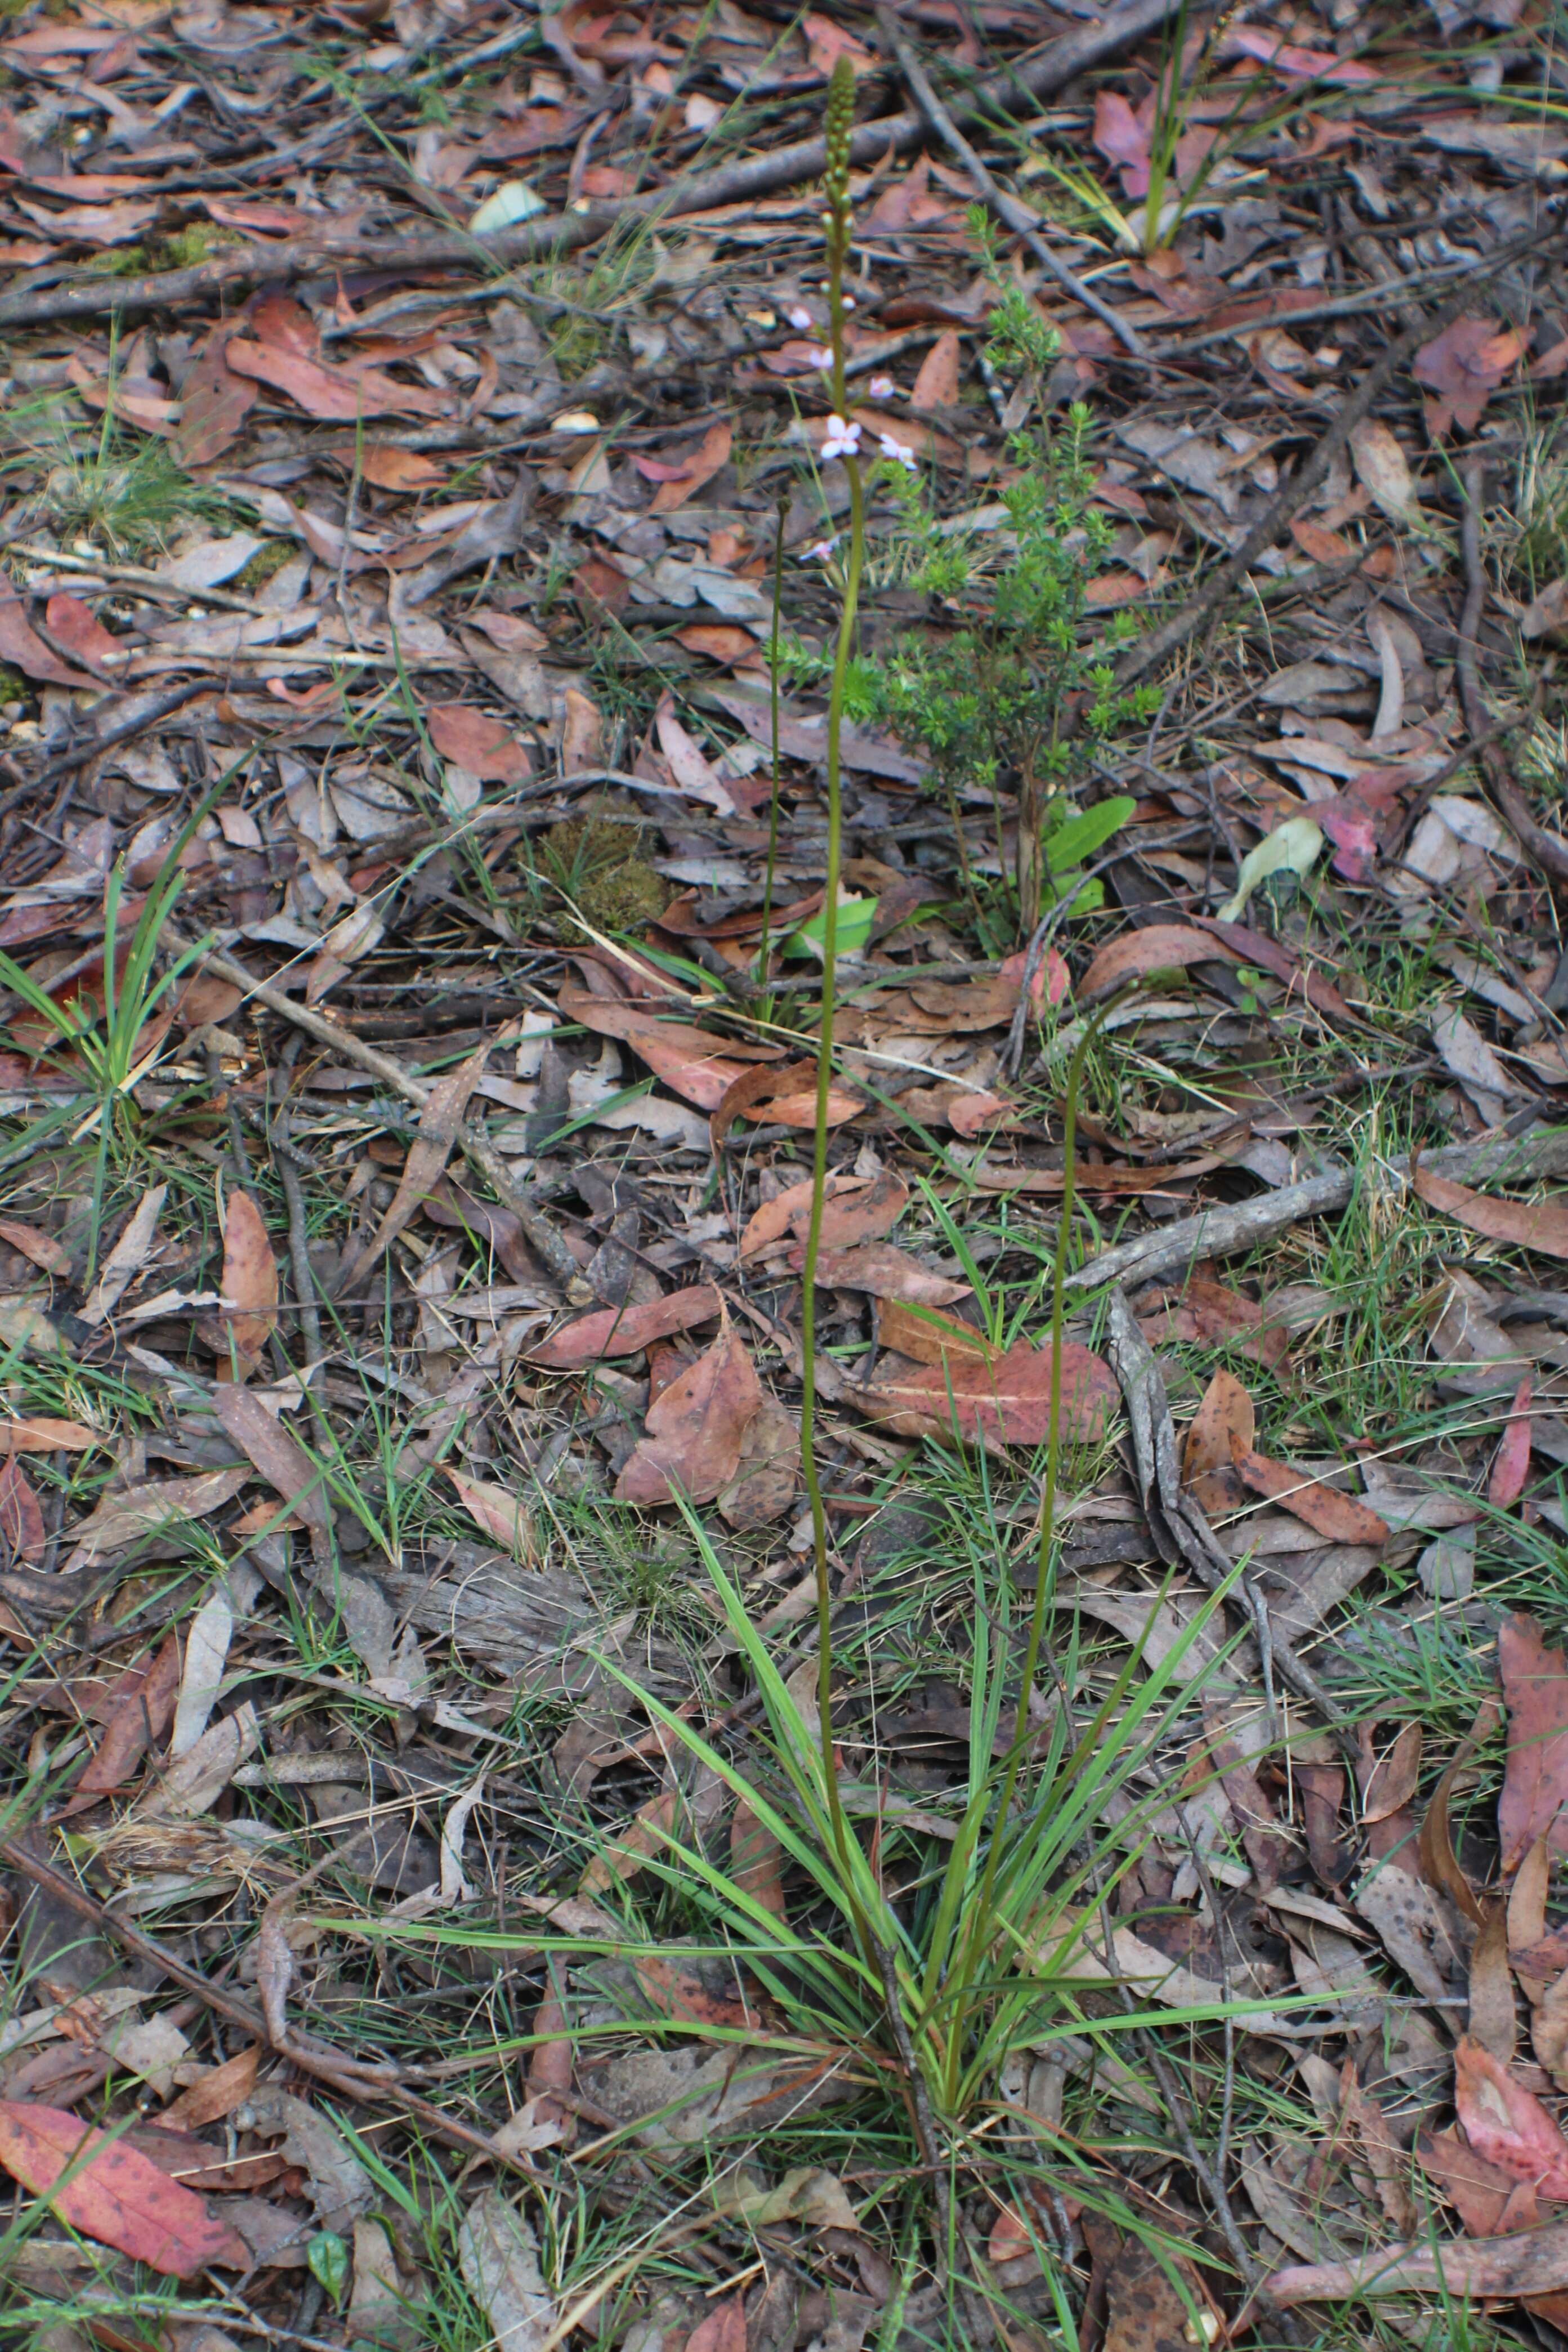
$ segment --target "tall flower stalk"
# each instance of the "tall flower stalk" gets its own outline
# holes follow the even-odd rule
[[[827,727],[828,835],[826,886],[821,934],[823,969],[817,1067],[811,1201],[803,1270],[801,1450],[812,1531],[819,1649],[818,1701],[823,1769],[834,1840],[841,1855],[847,1853],[847,1833],[838,1786],[831,1717],[832,1646],[827,1524],[815,1449],[816,1389],[815,1283],[824,1209],[830,1094],[832,1070],[838,908],[841,848],[841,746],[846,677],[853,644],[863,557],[864,497],[858,452],[860,427],[848,419],[845,366],[843,273],[851,239],[849,178],[854,90],[849,61],[841,56],[833,68],[827,99],[824,232],[828,274],[833,414],[821,453],[824,462],[838,458],[845,467],[850,493],[850,541],[831,685]]]

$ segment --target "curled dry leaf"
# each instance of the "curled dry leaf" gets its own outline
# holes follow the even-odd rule
[[[1507,1508],[1519,1500],[1528,1477],[1531,1453],[1531,1422],[1529,1409],[1531,1396],[1531,1377],[1527,1374],[1519,1384],[1489,1476],[1488,1502],[1496,1508]]]
[[[1088,1005],[1133,979],[1145,979],[1156,972],[1177,971],[1196,962],[1226,961],[1222,945],[1197,929],[1175,925],[1152,925],[1124,933],[1097,951],[1083,976],[1078,991],[1079,1000]]]
[[[804,1129],[815,1124],[817,1076],[814,1064],[798,1063],[778,1067],[755,1066],[739,1074],[731,1081],[716,1107],[709,1125],[714,1150],[716,1154],[737,1116]],[[828,1122],[831,1128],[842,1125],[865,1108],[862,1097],[837,1084],[829,1087]]]
[[[523,1501],[503,1487],[489,1482],[474,1480],[448,1466],[447,1473],[465,1507],[483,1531],[525,1563],[537,1563],[539,1556],[530,1514]]]
[[[145,2156],[57,2108],[0,2100],[0,2164],[34,2196],[47,2197],[55,2212],[70,2226],[167,2275],[188,2278],[210,2264],[248,2269],[250,2251],[234,2231],[213,2216],[201,2198],[169,2177]]]
[[[528,1353],[528,1360],[547,1369],[567,1370],[580,1370],[602,1359],[637,1354],[657,1340],[710,1320],[723,1310],[720,1294],[713,1284],[700,1284],[639,1306],[598,1309],[564,1325]]]
[[[1390,1531],[1385,1522],[1366,1506],[1343,1492],[1238,1444],[1233,1447],[1232,1464],[1243,1484],[1254,1493],[1277,1503],[1332,1542],[1354,1546],[1376,1546],[1387,1542]]]

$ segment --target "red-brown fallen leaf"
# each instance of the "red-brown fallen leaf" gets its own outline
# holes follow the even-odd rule
[[[0,2164],[33,2195],[48,2199],[53,2210],[68,2226],[166,2274],[185,2278],[212,2263],[249,2269],[250,2251],[234,2231],[210,2214],[202,2199],[167,2176],[146,2157],[58,2108],[0,2100]],[[75,2165],[75,2175],[56,2190],[55,2183]]]
[[[1257,965],[1282,982],[1292,992],[1299,991],[1312,1007],[1329,1018],[1350,1025],[1356,1018],[1338,988],[1321,972],[1299,963],[1281,944],[1244,924],[1221,922],[1218,918],[1194,916],[1194,925],[1218,941],[1228,956],[1242,963]]]
[[[1439,2184],[1443,2193],[1458,2210],[1469,2234],[1479,2237],[1490,2236],[1516,2229],[1534,2228],[1539,2219],[1532,2187],[1476,2152],[1454,2127],[1438,2132],[1422,2131],[1414,2150],[1424,2170]]]
[[[50,1274],[68,1276],[71,1265],[70,1253],[55,1237],[21,1220],[0,1217],[0,1239]]]
[[[68,667],[48,649],[31,626],[24,605],[7,582],[0,582],[0,661],[10,665],[34,682],[74,688],[91,688],[96,681],[85,671]]]
[[[710,1113],[718,1108],[726,1092],[750,1062],[775,1058],[778,1048],[758,1048],[710,1033],[686,1022],[662,1020],[650,1011],[620,998],[596,995],[568,982],[558,993],[558,1006],[564,1018],[579,1021],[598,1034],[622,1039],[677,1094]]]
[[[1217,1280],[1194,1274],[1180,1291],[1159,1294],[1138,1301],[1138,1320],[1150,1342],[1166,1339],[1231,1342],[1242,1352],[1279,1375],[1288,1367],[1288,1342],[1284,1330],[1269,1320],[1266,1307]]]
[[[1374,68],[1355,60],[1339,58],[1332,53],[1289,45],[1270,28],[1239,25],[1233,26],[1218,47],[1221,57],[1246,55],[1268,64],[1287,79],[1313,79],[1340,84],[1374,83],[1380,78]]]
[[[111,678],[125,661],[127,650],[96,618],[89,607],[75,595],[62,592],[50,595],[46,607],[46,620],[52,638],[86,667]]]
[[[1390,1531],[1385,1522],[1364,1503],[1291,1467],[1237,1444],[1231,1459],[1240,1479],[1252,1492],[1275,1502],[1332,1542],[1349,1545],[1381,1545],[1388,1540]]]
[[[473,1480],[447,1465],[447,1473],[463,1504],[477,1525],[488,1535],[525,1562],[535,1562],[538,1557],[531,1517],[524,1502],[507,1489],[493,1483]]]
[[[737,1801],[729,1834],[728,1859],[729,1872],[736,1884],[759,1906],[779,1918],[785,1916],[785,1899],[781,1876],[782,1850],[771,1831],[762,1822],[743,1796]]]
[[[1181,1461],[1181,1483],[1190,1486],[1199,1507],[1209,1515],[1238,1507],[1244,1493],[1234,1468],[1234,1450],[1251,1451],[1255,1436],[1255,1412],[1250,1395],[1237,1376],[1223,1369],[1215,1373],[1186,1433]]]
[[[287,394],[308,415],[319,420],[347,422],[371,415],[406,414],[439,416],[446,411],[449,397],[429,389],[401,384],[376,368],[340,371],[278,347],[233,335],[226,345],[225,363],[235,374],[261,381]]]
[[[235,441],[257,396],[256,384],[230,370],[225,352],[234,329],[227,321],[214,327],[184,381],[181,397],[181,415],[170,446],[178,465],[191,470],[212,463]]]
[[[1561,1648],[1546,1649],[1534,1619],[1521,1612],[1504,1619],[1498,1634],[1499,1675],[1510,1717],[1504,1781],[1497,1806],[1502,1875],[1511,1877],[1538,1837],[1545,1837],[1552,1852],[1568,1854],[1568,1663]]]
[[[30,1560],[43,1558],[48,1538],[39,1497],[14,1453],[0,1462],[0,1540],[13,1556]]]
[[[220,1326],[223,1356],[227,1357],[230,1339],[240,1376],[254,1367],[277,1324],[279,1292],[278,1270],[265,1223],[255,1202],[246,1192],[231,1192],[225,1204],[225,1246],[220,1294],[234,1312],[225,1314]]]
[[[1500,2062],[1467,2033],[1458,2044],[1455,2060],[1455,2106],[1470,2147],[1515,2179],[1531,2183],[1539,2196],[1568,2200],[1568,2141],[1541,2102],[1519,2082]]]
[[[47,1416],[32,1415],[0,1422],[0,1453],[47,1452],[85,1452],[104,1442],[96,1432],[77,1422]]]
[[[716,1155],[737,1116],[804,1129],[815,1125],[817,1085],[816,1065],[803,1062],[773,1067],[756,1066],[741,1072],[732,1080],[713,1110],[709,1129]],[[837,1085],[830,1085],[827,1109],[829,1126],[836,1127],[858,1116],[867,1107],[860,1097]]]
[[[742,2297],[737,2294],[716,2306],[706,2315],[686,2339],[684,2352],[746,2352],[747,2337],[745,2307]]]
[[[396,493],[413,494],[437,486],[445,478],[442,468],[424,455],[391,446],[371,443],[366,446],[361,456],[361,474],[372,486]]]
[[[325,1530],[330,1517],[320,1477],[298,1440],[246,1390],[231,1383],[219,1383],[213,1393],[213,1410],[231,1440],[278,1493],[286,1505],[313,1526]]]
[[[530,775],[532,766],[526,750],[500,719],[471,706],[449,703],[431,706],[424,714],[433,743],[441,755],[485,782],[516,784]]]
[[[875,1297],[932,1307],[945,1307],[970,1295],[970,1285],[931,1271],[911,1254],[888,1242],[874,1242],[852,1249],[820,1251],[816,1271],[817,1282],[855,1289]]]
[[[790,1186],[758,1206],[743,1229],[737,1255],[743,1259],[777,1246],[790,1234],[801,1240],[808,1229],[812,1186],[810,1179]],[[827,1246],[826,1218],[846,1201],[860,1202],[870,1189],[866,1179],[830,1171],[825,1183],[823,1246]],[[907,1190],[900,1185],[899,1212],[907,1201]],[[876,1180],[877,1184],[898,1181],[884,1173]],[[894,1220],[890,1214],[883,1231]]]
[[[955,330],[946,330],[936,338],[920,366],[911,395],[912,406],[929,411],[956,405],[959,396],[959,335]]]
[[[1189,925],[1153,925],[1122,934],[1095,953],[1079,986],[1079,1001],[1087,1003],[1111,992],[1131,978],[1144,978],[1156,971],[1180,969],[1197,961],[1227,961],[1224,950],[1215,940]]]
[[[728,463],[731,455],[733,436],[731,425],[722,419],[708,428],[699,447],[683,460],[678,477],[661,482],[647,511],[655,517],[675,510]]]
[[[951,1442],[956,1431],[962,1438],[1030,1446],[1044,1443],[1049,1433],[1052,1390],[1051,1348],[1019,1345],[988,1360],[949,1356],[945,1365],[899,1367],[867,1387],[846,1388],[845,1393],[861,1410],[901,1434],[930,1435]],[[1105,1361],[1077,1342],[1067,1342],[1062,1348],[1061,1434],[1071,1442],[1091,1441],[1099,1437],[1118,1389]]]
[[[1493,321],[1474,313],[1456,319],[1442,333],[1416,352],[1411,370],[1417,382],[1432,389],[1437,396],[1426,404],[1427,421],[1435,438],[1453,425],[1473,432],[1490,396],[1519,361],[1524,347],[1524,337],[1515,329],[1498,330]]]
[[[1531,1423],[1530,1409],[1532,1379],[1526,1373],[1516,1391],[1490,1475],[1488,1490],[1488,1502],[1499,1508],[1507,1508],[1519,1499],[1528,1477],[1531,1453]]]
[[[1568,1259],[1568,1198],[1560,1195],[1530,1203],[1495,1198],[1469,1189],[1422,1167],[1418,1160],[1412,1160],[1411,1186],[1422,1200],[1482,1235],[1561,1259]]]
[[[73,1798],[104,1793],[122,1786],[131,1777],[148,1748],[161,1740],[172,1723],[179,1688],[181,1666],[177,1638],[171,1633],[161,1646],[144,1676],[131,1680],[108,1716],[102,1739],[77,1780]]]
[[[623,1466],[614,1490],[617,1500],[649,1505],[668,1503],[678,1492],[694,1502],[710,1502],[737,1472],[745,1432],[764,1403],[764,1393],[745,1347],[726,1317],[718,1339],[648,1408],[644,1434]]]
[[[749,632],[737,625],[723,623],[695,623],[675,631],[675,641],[686,649],[727,667],[758,664],[761,659],[761,648]]]
[[[158,2120],[172,2131],[194,2132],[212,2123],[224,2119],[248,2098],[256,2081],[262,2053],[262,2044],[255,2042],[225,2062],[207,2070],[162,2112]]]
[[[708,1320],[721,1312],[721,1295],[713,1284],[700,1284],[639,1306],[602,1308],[584,1315],[558,1329],[527,1354],[528,1361],[552,1370],[577,1370],[603,1358],[637,1354],[656,1340]]]
[[[931,1307],[906,1305],[895,1299],[885,1300],[878,1323],[880,1345],[921,1364],[943,1365],[963,1358],[990,1362],[998,1353],[981,1331],[963,1320],[938,1312]]]

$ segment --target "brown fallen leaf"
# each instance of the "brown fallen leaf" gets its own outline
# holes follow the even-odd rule
[[[680,472],[660,481],[647,512],[655,517],[676,510],[730,461],[734,433],[728,421],[721,420],[708,427],[699,446],[679,461]]]
[[[1284,1329],[1269,1319],[1267,1308],[1213,1278],[1192,1273],[1179,1290],[1157,1292],[1136,1301],[1140,1326],[1152,1343],[1164,1339],[1228,1343],[1279,1376],[1288,1367],[1288,1342]]]
[[[1110,993],[1131,979],[1142,979],[1158,971],[1178,970],[1195,962],[1228,961],[1220,943],[1194,928],[1176,925],[1152,925],[1124,933],[1096,951],[1078,987],[1078,1000],[1086,1004]]]
[[[279,1292],[278,1269],[263,1218],[249,1193],[235,1190],[226,1199],[224,1229],[225,1245],[220,1290],[226,1310],[216,1330],[222,1357],[232,1360],[237,1378],[245,1379],[256,1367],[277,1324]]]
[[[179,1689],[181,1667],[177,1637],[169,1634],[142,1676],[131,1682],[106,1719],[102,1738],[74,1783],[73,1807],[82,1796],[97,1796],[125,1785],[149,1748],[162,1739],[172,1723]]]
[[[860,1290],[867,1295],[908,1305],[936,1307],[950,1305],[971,1295],[971,1286],[932,1271],[909,1253],[888,1242],[877,1242],[846,1249],[823,1249],[819,1252],[816,1278],[822,1284]]]
[[[937,1312],[934,1307],[886,1299],[878,1318],[878,1339],[884,1348],[921,1364],[938,1366],[967,1358],[983,1362],[992,1360],[998,1352],[981,1331],[958,1318]]]
[[[1462,431],[1474,432],[1487,403],[1521,357],[1525,338],[1514,328],[1499,329],[1492,320],[1468,313],[1452,321],[1437,338],[1419,348],[1411,365],[1415,378],[1437,395],[1425,404],[1427,425],[1435,440],[1456,424]]]
[[[326,421],[352,422],[360,418],[390,414],[442,416],[450,405],[449,396],[423,387],[406,386],[374,368],[361,368],[353,373],[331,367],[293,352],[234,335],[225,345],[225,363],[233,374],[264,383],[287,394],[310,416]]]
[[[1424,2131],[1417,2136],[1414,2152],[1424,2169],[1458,2212],[1468,2233],[1476,2237],[1488,2237],[1512,2230],[1536,2227],[1539,2217],[1532,2188],[1473,2150],[1456,2127],[1437,2132]]]
[[[82,1567],[127,1549],[144,1538],[184,1522],[203,1520],[235,1496],[251,1474],[242,1466],[199,1474],[187,1479],[141,1482],[131,1487],[103,1495],[88,1518],[72,1529],[73,1549],[66,1566]],[[223,1388],[218,1393],[246,1394],[243,1390]]]
[[[516,784],[532,772],[528,752],[500,719],[470,705],[447,703],[429,706],[424,716],[433,743],[440,755],[485,782]]]
[[[1504,2067],[1511,2063],[1516,2053],[1517,2032],[1515,1990],[1509,1958],[1506,1915],[1501,1906],[1494,1904],[1489,1910],[1470,1949],[1468,1990],[1469,2037]]]
[[[1386,2246],[1347,2262],[1291,2266],[1271,2273],[1264,2283],[1275,2301],[1288,2307],[1305,2302],[1341,2301],[1415,2292],[1440,2292],[1450,2299],[1522,2299],[1568,2287],[1568,2224],[1558,2223],[1492,2239]]]
[[[248,2097],[256,2081],[263,2048],[255,2042],[232,2057],[207,2070],[160,2114],[159,2121],[172,2129],[192,2133],[227,2116]]]
[[[1241,1381],[1223,1368],[1213,1376],[1184,1439],[1181,1469],[1182,1484],[1190,1486],[1200,1507],[1209,1516],[1239,1507],[1246,1493],[1234,1468],[1234,1450],[1251,1451],[1255,1435],[1255,1414],[1252,1400]]]
[[[507,1028],[481,1043],[460,1065],[435,1081],[421,1110],[418,1129],[394,1193],[374,1234],[358,1254],[347,1255],[337,1279],[340,1295],[354,1287],[423,1207],[441,1180],[460,1130],[475,1087],[478,1083],[490,1053],[511,1039],[516,1032]]]
[[[8,1454],[0,1464],[0,1541],[15,1558],[28,1561],[41,1559],[47,1547],[47,1530],[39,1496],[15,1454]]]
[[[623,1466],[613,1490],[618,1500],[651,1506],[672,1502],[678,1492],[693,1502],[710,1502],[738,1471],[745,1432],[764,1403],[764,1393],[745,1346],[725,1316],[718,1339],[662,1393],[647,1411],[644,1434]]]
[[[569,1322],[528,1352],[528,1361],[551,1370],[576,1370],[606,1358],[638,1354],[656,1341],[709,1320],[722,1312],[721,1295],[713,1284],[700,1284],[641,1305],[599,1309]]]
[[[929,1435],[951,1443],[956,1433],[960,1438],[1028,1446],[1042,1444],[1049,1434],[1052,1391],[1051,1349],[1019,1345],[987,1360],[950,1358],[945,1366],[904,1365],[881,1376],[871,1386],[844,1388],[847,1399],[873,1419],[904,1435]],[[1097,1439],[1119,1391],[1105,1361],[1077,1342],[1063,1345],[1060,1420],[1062,1438],[1074,1443]]]
[[[1390,1531],[1385,1520],[1357,1499],[1237,1443],[1232,1447],[1232,1464],[1244,1485],[1252,1492],[1278,1504],[1333,1543],[1375,1546],[1386,1543]]]
[[[1412,1157],[1411,1185],[1420,1198],[1479,1234],[1561,1259],[1568,1259],[1568,1198],[1559,1195],[1531,1203],[1500,1199],[1473,1191],[1422,1167],[1418,1158]]]
[[[794,1416],[782,1405],[766,1395],[761,1407],[747,1425],[741,1441],[740,1458],[735,1475],[720,1488],[716,1497],[716,1508],[728,1525],[739,1531],[773,1523],[790,1507],[797,1490],[800,1461],[800,1430]]]
[[[90,673],[67,665],[44,644],[29,623],[24,604],[7,582],[0,583],[0,660],[14,667],[33,682],[71,688],[91,688],[95,682]]]
[[[1562,1648],[1546,1648],[1535,1620],[1518,1612],[1504,1620],[1498,1633],[1498,1666],[1509,1722],[1504,1782],[1497,1803],[1501,1869],[1504,1879],[1511,1877],[1537,1839],[1544,1838],[1552,1853],[1568,1853],[1568,1662]]]
[[[1519,1500],[1529,1475],[1532,1444],[1531,1413],[1531,1377],[1526,1374],[1518,1387],[1489,1476],[1488,1502],[1496,1508],[1506,1509]]]
[[[730,1827],[728,1848],[728,1869],[735,1883],[758,1905],[778,1917],[784,1917],[786,1909],[782,1878],[782,1850],[771,1831],[761,1822],[744,1797],[737,1798]]]
[[[47,1416],[32,1415],[0,1422],[0,1453],[47,1452],[86,1452],[105,1443],[98,1433],[77,1422]]]
[[[312,1527],[324,1531],[329,1524],[329,1506],[319,1475],[298,1443],[249,1391],[231,1384],[219,1384],[213,1394],[213,1409],[229,1437],[278,1494],[288,1507]]]
[[[816,1116],[817,1076],[814,1064],[798,1063],[773,1067],[755,1066],[735,1076],[714,1109],[709,1127],[714,1150],[716,1154],[735,1120],[739,1116],[800,1128],[813,1127]],[[828,1124],[834,1128],[859,1115],[867,1107],[862,1098],[839,1084],[829,1087]]]
[[[0,1218],[0,1240],[47,1272],[62,1276],[69,1276],[71,1265],[70,1254],[55,1237],[20,1219]]]
[[[234,329],[232,322],[222,321],[213,329],[185,379],[181,394],[181,414],[170,445],[176,464],[190,471],[214,462],[236,439],[257,396],[256,384],[230,370],[225,353]]]

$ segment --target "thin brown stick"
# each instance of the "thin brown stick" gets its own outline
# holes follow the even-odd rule
[[[0,1836],[0,1860],[57,1902],[66,1906],[133,1957],[145,1961],[195,1995],[208,2009],[267,2048],[274,2044],[261,2012],[235,1995],[213,1985],[173,1953],[97,1900],[15,1838]],[[371,2066],[291,2031],[279,2052],[302,2072],[324,2082],[344,2096],[362,2103],[380,2099],[396,2106],[444,2144],[528,2174],[529,2166],[501,2152],[480,2130],[459,2122],[404,2086],[389,2069]]]
[[[926,124],[963,165],[992,210],[1071,298],[1108,327],[1134,359],[1145,359],[1137,333],[1111,305],[1087,287],[1059,257],[1041,236],[1036,218],[1023,204],[1000,186],[937,96],[914,48],[901,30],[891,8],[883,1],[876,9],[877,25]]]
[[[286,250],[215,255],[190,269],[46,289],[21,288],[0,300],[0,327],[176,308],[259,283],[277,284],[315,275],[327,278],[349,264],[407,270],[503,267],[559,256],[595,241],[621,223],[706,212],[818,178],[826,165],[825,143],[816,138],[762,152],[651,193],[523,223],[492,236],[382,237],[316,244],[292,242]],[[1179,0],[1129,0],[1127,5],[1048,44],[1032,61],[980,81],[956,115],[969,121],[1020,94],[1041,100],[1137,42],[1176,13]],[[911,110],[863,124],[854,132],[850,158],[857,166],[880,163],[921,145],[927,129],[919,111]]]
[[[347,1060],[355,1063],[415,1108],[423,1110],[432,1090],[400,1064],[313,1007],[301,1004],[216,950],[198,950],[194,960]],[[503,1157],[484,1133],[465,1125],[456,1139],[467,1160],[490,1183],[498,1200],[517,1217],[527,1238],[570,1304],[590,1304],[594,1296],[563,1240],[517,1181]],[[165,926],[164,938],[176,950],[196,947]]]
[[[1468,590],[1458,629],[1456,669],[1462,709],[1472,737],[1477,739],[1480,760],[1490,790],[1526,852],[1556,881],[1568,881],[1568,842],[1538,823],[1509,770],[1501,751],[1490,739],[1498,730],[1490,727],[1479,677],[1479,632],[1487,600],[1488,585],[1480,546],[1480,521],[1484,484],[1484,458],[1478,452],[1468,459],[1463,477],[1465,500],[1461,546]]]
[[[1470,274],[1429,320],[1412,325],[1388,348],[1343,402],[1323,435],[1236,550],[1186,605],[1126,652],[1115,667],[1118,688],[1135,682],[1178,648],[1215,614],[1253,562],[1284,533],[1294,516],[1325,478],[1331,466],[1381,395],[1423,342],[1441,332],[1471,302],[1478,288],[1525,254],[1545,255],[1563,247],[1563,234],[1544,241],[1536,231],[1498,248],[1481,269]],[[1564,871],[1568,873],[1568,849],[1564,849]]]

